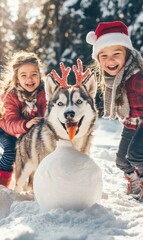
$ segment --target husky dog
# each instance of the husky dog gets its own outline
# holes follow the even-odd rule
[[[76,130],[75,135],[72,141],[74,146],[81,152],[88,153],[90,149],[92,135],[97,117],[97,112],[95,104],[95,100],[97,85],[94,73],[91,74],[90,70],[88,69],[83,73],[82,63],[80,59],[77,60],[78,68],[74,65],[72,69],[75,74],[76,81],[76,85],[67,85],[67,78],[71,69],[69,67],[65,68],[64,64],[60,62],[62,77],[59,76],[54,69],[51,74],[49,74],[45,82],[45,88],[47,103],[47,110],[45,116],[38,124],[33,126],[26,134],[22,134],[19,138],[17,142],[17,149],[15,167],[15,174],[16,182],[15,191],[21,191],[27,179],[29,178],[29,183],[32,187],[32,177],[40,162],[44,157],[54,151],[56,147],[56,143],[58,139],[62,139],[69,140],[68,125],[72,126],[75,125],[77,126]]]

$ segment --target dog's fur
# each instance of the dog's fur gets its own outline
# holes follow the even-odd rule
[[[45,82],[45,89],[47,101],[47,111],[44,118],[36,125],[33,126],[29,131],[29,132],[20,136],[17,142],[17,149],[15,167],[15,171],[16,185],[15,190],[20,192],[26,181],[26,179],[34,173],[40,162],[45,156],[54,151],[56,147],[56,143],[58,139],[64,139],[69,140],[68,133],[65,125],[67,121],[78,122],[78,129],[74,138],[73,143],[76,148],[81,152],[88,153],[90,149],[92,133],[94,129],[96,118],[97,120],[97,112],[95,104],[96,88],[96,82],[94,74],[92,74],[79,86],[72,86],[72,85],[65,89],[59,85],[59,83],[49,74]],[[32,177],[29,178],[29,182],[32,181]]]

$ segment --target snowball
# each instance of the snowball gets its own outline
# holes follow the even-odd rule
[[[69,141],[60,140],[57,144],[56,150],[43,159],[36,170],[34,178],[33,187],[35,198],[39,204],[42,210],[49,210],[55,208],[62,208],[65,210],[73,209],[77,210],[81,210],[91,206],[95,203],[100,203],[101,198],[102,194],[102,174],[100,169],[91,157],[78,151],[73,147],[71,142]]]

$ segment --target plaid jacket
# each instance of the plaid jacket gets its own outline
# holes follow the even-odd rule
[[[129,128],[136,129],[139,123],[140,123],[140,119],[143,119],[143,72],[140,71],[134,75],[128,80],[125,82],[125,86],[127,91],[127,95],[130,107],[130,114],[129,118],[125,119],[128,120],[124,122],[125,126]]]

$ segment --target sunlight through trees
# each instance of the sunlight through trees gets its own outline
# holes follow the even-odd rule
[[[11,56],[16,51],[22,49],[36,52],[45,64],[45,71],[47,72],[51,70],[52,67],[57,68],[60,60],[71,66],[76,60],[78,56],[83,60],[85,64],[91,62],[91,47],[86,44],[85,37],[88,31],[95,29],[99,21],[103,21],[122,20],[129,28],[134,47],[143,53],[143,7],[142,0],[135,1],[105,0],[97,1],[99,0],[76,0],[72,1],[68,0],[34,0],[36,1],[28,0],[1,0],[0,5],[0,31],[1,35],[0,40],[0,63],[3,64],[7,56]]]

